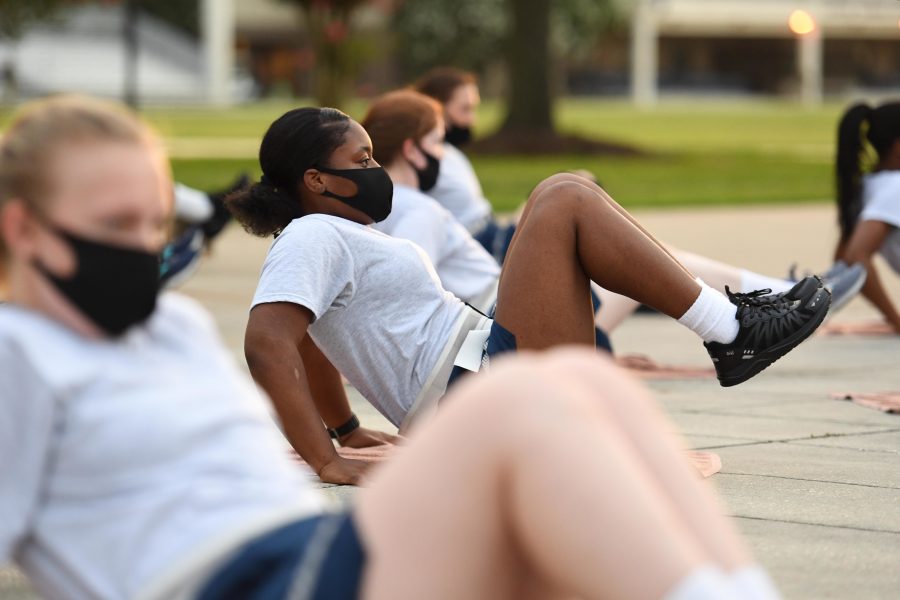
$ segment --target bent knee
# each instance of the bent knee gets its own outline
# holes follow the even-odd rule
[[[551,178],[545,181],[546,185],[541,188],[539,192],[532,194],[528,202],[533,211],[545,206],[551,206],[555,212],[563,211],[567,209],[576,210],[586,202],[600,202],[605,205],[605,199],[583,183],[570,179],[563,178],[559,179]]]

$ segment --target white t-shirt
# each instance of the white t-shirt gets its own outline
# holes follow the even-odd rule
[[[863,210],[860,217],[860,222],[868,220],[883,222],[893,227],[881,247],[880,252],[895,272],[900,273],[900,171],[881,171],[867,175],[863,179]]]
[[[0,306],[0,501],[0,565],[14,557],[43,597],[72,599],[129,599],[159,578],[216,546],[216,541],[229,540],[225,552],[261,531],[255,524],[315,514],[323,508],[320,498],[308,483],[309,473],[292,461],[259,393],[222,347],[210,318],[190,300],[166,293],[149,321],[117,339],[90,340],[36,313],[10,305]]]
[[[496,286],[501,269],[494,259],[449,212],[432,198],[413,188],[395,184],[391,214],[383,221],[374,225],[375,229],[392,236],[409,240],[420,246],[431,259],[444,288],[463,300],[472,303]]]
[[[445,142],[438,178],[435,186],[427,193],[444,207],[473,235],[479,232],[491,217],[492,209],[490,202],[485,198],[477,176],[468,158],[457,147]]]
[[[308,331],[323,353],[357,390],[391,422],[399,427],[425,384],[465,307],[453,294],[444,290],[434,269],[423,250],[410,241],[391,237],[366,226],[335,216],[312,214],[293,220],[274,241],[268,252],[252,304],[288,302],[307,307],[315,317]]]

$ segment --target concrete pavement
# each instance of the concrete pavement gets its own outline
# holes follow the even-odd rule
[[[759,559],[771,572],[787,598],[801,600],[842,599],[895,599],[900,595],[900,418],[827,397],[830,392],[900,390],[900,338],[814,337],[756,378],[736,388],[722,389],[713,380],[649,382],[660,402],[693,447],[713,450],[721,456],[724,469],[711,479]],[[832,208],[826,205],[637,212],[640,221],[663,240],[692,251],[772,275],[782,276],[791,262],[819,270],[828,265],[836,233]],[[268,242],[254,239],[232,227],[184,290],[213,310],[225,340],[243,366],[241,347],[247,309]],[[628,320],[611,337],[618,353],[643,352],[662,362],[708,367],[708,356],[691,332],[661,316],[636,316]],[[10,570],[0,571],[0,598],[30,598],[27,588]],[[854,300],[836,320],[866,320],[876,316],[862,299]],[[354,407],[367,425],[387,427],[386,422],[354,393]],[[893,297],[900,300],[900,278],[882,269]],[[353,488],[331,488],[326,491],[338,499],[352,498]]]

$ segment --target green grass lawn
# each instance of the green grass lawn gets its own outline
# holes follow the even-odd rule
[[[541,178],[563,169],[586,168],[595,173],[603,185],[625,206],[675,206],[705,204],[771,203],[827,200],[831,195],[831,165],[836,124],[842,107],[835,104],[812,109],[785,102],[697,101],[666,102],[651,110],[638,109],[621,100],[569,99],[559,102],[556,118],[561,130],[638,146],[649,153],[648,157],[628,158],[585,156],[522,157],[516,156],[476,156],[472,158],[487,196],[499,212],[514,209]],[[171,144],[175,176],[185,183],[205,189],[218,188],[230,181],[238,170],[259,174],[255,159],[258,142],[269,123],[286,110],[303,103],[269,102],[223,110],[200,108],[149,108],[143,112]],[[487,102],[482,109],[479,133],[486,134],[498,126],[502,108],[497,102]],[[355,100],[347,111],[358,119],[364,113],[365,103]],[[0,112],[0,125],[8,119],[9,110]]]

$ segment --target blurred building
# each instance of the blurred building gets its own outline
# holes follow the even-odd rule
[[[316,57],[299,6],[276,0],[195,0],[184,3],[184,10],[196,12],[198,26],[191,30],[179,27],[145,11],[139,11],[134,30],[136,54],[128,56],[126,0],[72,6],[46,21],[31,25],[19,40],[0,40],[0,99],[15,96],[28,97],[63,91],[73,91],[122,98],[131,79],[141,103],[203,102],[222,104],[278,93],[300,96],[309,95]],[[365,93],[373,81],[383,83],[391,78],[391,58],[378,35],[389,30],[389,14],[395,0],[371,0],[355,14],[356,33],[348,43],[361,45],[366,55],[359,69],[359,91]],[[364,39],[374,31],[375,42]]]
[[[563,93],[591,95],[630,95],[637,103],[653,103],[660,94],[771,95],[798,97],[814,103],[823,97],[900,93],[900,0],[631,0],[630,25],[603,35],[591,51],[576,57],[557,57],[554,83]],[[314,46],[298,6],[278,0],[189,0],[182,9],[197,17],[190,29],[142,11],[134,29],[137,52],[129,55],[125,34],[127,0],[78,4],[53,19],[31,26],[20,40],[0,40],[0,97],[31,96],[60,91],[78,91],[121,98],[130,86],[143,103],[194,102],[223,104],[272,94],[310,96],[317,70]],[[353,47],[352,91],[363,96],[404,83],[392,43],[391,14],[401,0],[370,0],[354,15],[354,32],[342,43]],[[803,10],[809,29],[788,26],[795,10]],[[502,82],[487,89],[495,93],[504,79],[493,75],[486,82]]]
[[[721,93],[752,93],[796,95],[809,102],[817,102],[825,95],[843,95],[900,90],[900,3],[896,0],[635,0],[630,39],[630,88],[634,101],[652,104],[660,90],[675,92],[717,91]]]
[[[189,31],[142,11],[130,22],[126,2],[76,5],[27,28],[19,40],[0,40],[0,63],[3,75],[1,83],[3,97],[29,97],[61,92],[79,92],[111,97],[135,96],[144,102],[201,102],[224,103],[233,98],[250,97],[253,85],[248,78],[234,78],[234,41],[233,0],[200,0],[185,4],[185,10],[199,11],[200,31]]]

